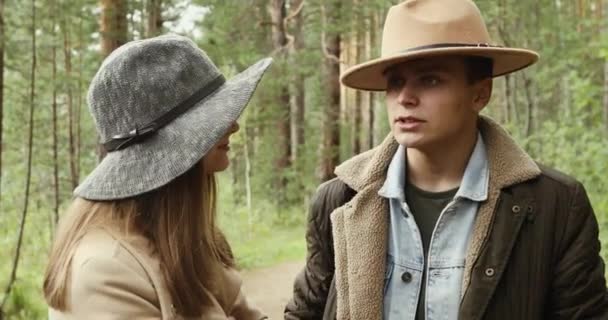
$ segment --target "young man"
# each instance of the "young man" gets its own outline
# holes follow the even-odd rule
[[[311,209],[307,234],[308,252],[306,267],[295,281],[294,294],[285,311],[285,319],[350,319],[355,320],[392,319],[608,319],[608,298],[598,238],[598,225],[583,186],[572,178],[536,163],[492,120],[478,114],[489,102],[492,91],[492,78],[525,68],[537,61],[537,54],[528,50],[492,46],[486,27],[477,7],[471,0],[409,0],[391,8],[386,19],[383,35],[382,57],[353,67],[342,76],[343,84],[357,89],[385,91],[391,133],[380,146],[346,161],[336,169],[336,178],[320,186]]]

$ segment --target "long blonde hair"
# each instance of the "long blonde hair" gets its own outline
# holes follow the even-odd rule
[[[91,201],[79,198],[75,199],[61,221],[51,250],[49,262],[46,269],[43,287],[45,298],[50,306],[58,310],[64,311],[68,309],[68,290],[70,282],[71,261],[74,250],[85,233],[95,227],[110,225],[121,225],[123,230],[134,230],[148,239],[155,249],[161,263],[164,278],[175,309],[181,315],[190,317],[202,315],[202,308],[211,304],[209,297],[205,294],[205,289],[214,292],[218,286],[213,280],[223,266],[234,267],[234,259],[228,244],[216,225],[216,183],[213,174],[205,174],[201,162],[168,184],[156,190],[131,198],[109,201]]]

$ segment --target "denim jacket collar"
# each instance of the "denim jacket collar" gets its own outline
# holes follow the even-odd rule
[[[478,202],[485,201],[488,196],[489,172],[488,158],[485,145],[482,136],[478,133],[475,147],[469,159],[459,188],[456,194],[455,198],[464,198]],[[391,199],[398,199],[404,202],[406,201],[404,192],[406,184],[407,175],[406,164],[406,148],[400,145],[396,151],[388,167],[386,179],[383,186],[378,192],[380,196]]]

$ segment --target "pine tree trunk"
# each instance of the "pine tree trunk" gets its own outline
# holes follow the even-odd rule
[[[278,130],[278,142],[277,147],[278,151],[275,163],[278,171],[277,178],[277,186],[278,190],[284,190],[287,182],[284,176],[285,171],[291,164],[291,150],[290,103],[290,99],[289,84],[283,83],[278,86],[277,104],[278,108],[276,116],[276,126]],[[279,55],[283,64],[282,75],[287,76],[285,61],[288,51],[286,47],[288,43],[285,20],[286,16],[286,0],[271,0],[268,9],[272,23],[272,37],[274,49]],[[283,202],[283,198],[281,195],[278,202]]]
[[[75,115],[73,103],[72,76],[72,48],[70,38],[70,34],[67,20],[64,20],[62,25],[63,41],[64,45],[63,49],[67,84],[67,98],[68,120],[69,150],[69,159],[71,182],[72,189],[77,187],[79,181],[79,177],[76,164],[77,160],[76,151],[76,142],[74,126],[74,121]]]
[[[12,269],[4,294],[2,302],[0,304],[0,318],[4,313],[5,304],[9,297],[13,286],[16,280],[24,234],[24,229],[26,221],[28,209],[31,182],[33,145],[34,127],[35,95],[36,66],[37,62],[36,55],[36,2],[32,0],[32,23],[31,38],[32,52],[30,86],[30,93],[29,98],[30,102],[29,119],[27,154],[26,169],[26,176],[24,196],[24,204],[20,222],[19,231],[15,252]]]
[[[606,62],[604,62],[604,124],[606,127],[606,133],[608,133],[608,58],[606,58]]]
[[[305,113],[306,109],[305,104],[305,76],[299,71],[295,76],[294,87],[293,85],[294,93],[293,101],[294,105],[293,111],[292,134],[293,138],[292,141],[292,159],[296,162],[298,156],[298,152],[305,143]],[[304,19],[303,14],[300,9],[300,12],[296,13],[294,31],[294,51],[292,54],[292,60],[294,60],[305,47],[303,28]],[[295,0],[291,5],[296,8],[299,8],[303,5],[304,0]],[[297,63],[297,61],[292,62]]]
[[[363,99],[361,90],[354,90],[354,101],[352,110],[353,114],[353,121],[352,125],[353,129],[352,136],[352,154],[355,155],[361,153],[362,149],[362,144],[361,139],[362,135],[363,111]],[[363,32],[359,23],[353,23],[354,30],[354,35],[351,39],[353,47],[353,56],[351,60],[352,65],[360,63],[362,59]],[[354,17],[353,21],[362,21],[363,18],[358,10]],[[353,0],[353,4],[356,8],[360,5],[358,0]]]
[[[81,149],[82,134],[81,125],[81,115],[83,103],[83,72],[84,68],[83,53],[85,49],[86,45],[84,40],[83,25],[83,19],[82,15],[79,19],[78,34],[78,50],[81,52],[78,56],[78,77],[77,81],[78,85],[78,101],[75,114],[76,126],[75,152],[76,156],[76,170],[79,178],[80,171]]]
[[[52,51],[52,85],[53,89],[52,96],[52,127],[53,145],[52,149],[53,159],[53,186],[54,192],[53,215],[53,226],[57,225],[59,218],[59,178],[58,147],[57,109],[57,48],[55,44],[53,44]],[[55,35],[56,23],[56,14],[59,10],[56,10],[56,0],[53,0],[52,25],[52,31]]]
[[[127,11],[126,0],[101,0],[100,4],[101,8],[100,33],[101,33],[101,48],[102,56],[106,57],[113,51],[127,41]],[[98,157],[100,161],[106,156],[106,151],[101,144],[98,144]]]
[[[535,108],[534,98],[532,92],[533,81],[523,72],[521,72],[522,77],[524,81],[524,86],[525,94],[527,102],[526,115],[526,119],[525,136],[528,137],[532,134],[534,124],[533,123],[533,116]]]
[[[362,142],[361,150],[364,151],[371,149],[373,146],[374,127],[373,92],[363,92],[362,109],[362,134],[361,138]],[[362,62],[372,60],[372,52],[371,52],[374,29],[373,12],[369,12],[365,18],[365,31],[363,32],[362,47]]]
[[[330,33],[324,30],[326,34],[323,45],[326,56],[324,67],[325,85],[328,102],[324,104],[323,113],[323,132],[319,172],[321,181],[327,181],[334,177],[334,168],[339,162],[340,132],[339,118],[340,110],[340,84],[339,80],[341,49],[340,47],[341,35],[335,31]],[[340,8],[341,10],[339,1],[333,1],[334,6],[328,11],[330,14],[326,25],[333,26],[338,23]]]
[[[147,28],[147,37],[152,37],[156,36],[161,33],[163,21],[162,16],[162,0],[148,0],[148,5]]]
[[[4,7],[4,0],[0,0],[0,212],[1,210],[1,205],[2,201],[1,197],[2,193],[1,191],[2,179],[2,163],[4,144],[3,138],[3,134],[4,128],[3,127],[4,119],[3,121],[4,105],[4,56],[5,38]]]
[[[608,136],[608,55],[604,62],[604,71],[603,94],[603,118],[606,131],[606,135]],[[603,4],[604,0],[600,0],[599,3],[598,14],[602,32],[604,35],[608,34],[608,22],[605,21],[603,17],[606,16],[604,10],[608,10]]]

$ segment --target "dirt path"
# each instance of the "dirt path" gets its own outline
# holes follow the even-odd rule
[[[242,272],[242,276],[244,281],[243,286],[244,292],[251,301],[268,315],[271,320],[283,319],[283,310],[288,301],[291,297],[292,293],[294,280],[296,276],[303,268],[304,262],[288,262],[267,268]]]

